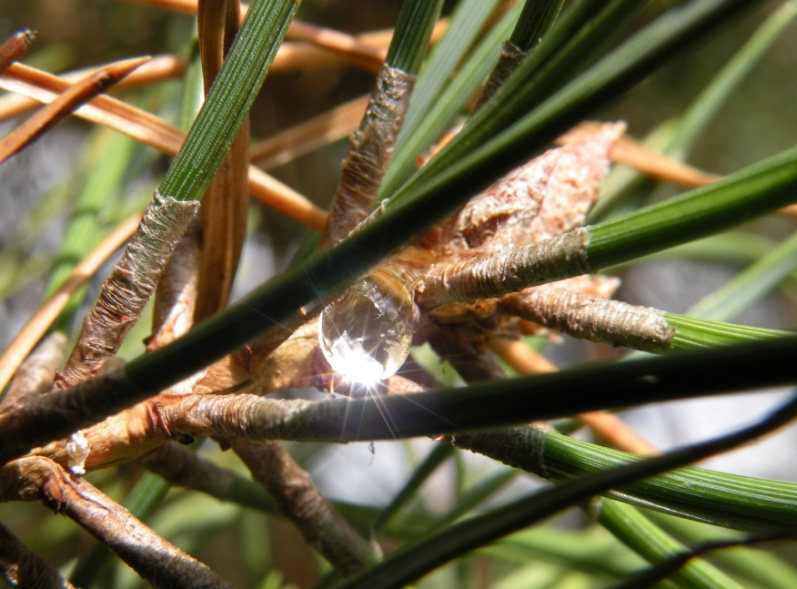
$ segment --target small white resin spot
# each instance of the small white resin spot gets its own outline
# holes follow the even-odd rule
[[[68,458],[68,466],[71,472],[77,476],[83,476],[86,472],[85,467],[85,463],[90,451],[90,446],[82,431],[78,430],[70,438],[65,447]]]

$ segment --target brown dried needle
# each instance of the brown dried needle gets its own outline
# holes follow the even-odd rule
[[[34,31],[26,29],[13,35],[0,46],[0,73],[4,72],[12,63],[26,53],[36,39],[37,33]]]
[[[45,133],[82,105],[106,90],[129,73],[147,61],[149,57],[127,60],[110,65],[100,71],[88,76],[72,86],[50,104],[46,106],[7,136],[0,143],[0,163],[4,162],[12,156],[37,140]]]

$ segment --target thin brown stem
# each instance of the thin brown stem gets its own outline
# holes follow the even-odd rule
[[[89,532],[114,552],[143,578],[157,588],[214,589],[229,588],[230,585],[205,565],[165,540],[122,507],[85,480],[69,474],[56,463],[41,457],[29,457],[9,464],[0,471],[0,483],[4,499],[39,500],[56,512],[64,514]]]
[[[456,325],[440,325],[430,335],[429,342],[437,354],[443,359],[447,360],[462,378],[470,383],[504,377],[503,371],[494,358],[477,342],[468,328]]]
[[[273,497],[279,511],[294,523],[302,533],[306,541],[328,560],[342,575],[349,576],[355,574],[380,558],[373,547],[356,532],[327,499],[322,496],[307,474],[277,442],[266,442],[252,443],[238,440],[234,445],[235,451],[248,467],[254,477]]]
[[[27,146],[35,142],[45,133],[63,120],[79,107],[105,91],[133,70],[145,62],[150,58],[137,58],[112,64],[72,85],[58,97],[13,131],[0,142],[0,163],[4,162]]]
[[[236,475],[231,471],[220,467],[212,462],[201,457],[195,452],[185,446],[175,443],[170,443],[149,453],[138,461],[139,464],[162,477],[172,485],[201,492],[224,501],[231,501],[233,489],[237,483]]]
[[[555,284],[547,284],[505,296],[497,303],[500,312],[518,316],[577,338],[640,350],[660,353],[671,350],[675,331],[669,324],[662,313],[653,309],[577,292],[566,287]]]
[[[4,72],[11,64],[14,61],[18,59],[29,50],[36,38],[37,32],[27,29],[19,32],[13,35],[0,46],[0,73]]]
[[[157,285],[153,309],[152,334],[146,341],[147,350],[151,351],[168,344],[188,332],[194,323],[193,319],[197,295],[197,270],[200,256],[199,235],[199,222],[195,219],[176,247]]]
[[[247,184],[248,151],[250,124],[247,115],[225,158],[202,198],[201,221],[201,251],[194,322],[198,322],[221,310],[226,305],[237,270],[246,232],[248,199]],[[239,19],[239,2],[235,0],[200,0],[199,5],[199,27],[200,49],[206,93],[220,70],[226,53],[230,46],[238,29]]]
[[[372,71],[378,70],[385,58],[387,53],[385,47],[376,47],[362,42],[355,37],[339,31],[314,25],[300,21],[293,20],[287,34],[287,38],[293,40],[301,40],[338,55],[348,62]],[[186,14],[197,14],[199,0],[127,0],[135,3]],[[242,4],[240,9],[242,18],[248,9],[247,5]]]
[[[721,179],[721,176],[708,173],[687,164],[654,151],[643,144],[624,134],[612,148],[610,155],[614,163],[625,165],[655,179],[673,183],[690,188],[703,186]],[[584,134],[593,133],[600,124],[594,123],[583,123],[557,139],[557,143],[563,145],[570,144],[580,141]]]
[[[57,331],[45,338],[22,364],[10,384],[9,389],[1,404],[11,406],[24,401],[24,398],[31,394],[32,399],[39,395],[44,394],[50,390],[57,369],[61,367],[65,357],[67,340],[65,335]]]
[[[344,57],[348,60],[372,71],[378,70],[386,58],[387,52],[385,48],[366,45],[353,36],[331,29],[310,24],[302,21],[294,20],[291,24],[287,36],[290,40],[301,40],[334,52]]]

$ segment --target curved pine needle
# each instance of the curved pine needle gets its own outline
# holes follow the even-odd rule
[[[183,14],[194,15],[197,13],[197,0],[127,0],[128,3],[143,5]]]
[[[126,60],[111,64],[73,84],[54,100],[0,141],[0,164],[36,141],[48,131],[58,124],[83,104],[105,91],[133,70],[149,60],[148,57]]]
[[[186,136],[185,132],[146,112],[108,96],[99,96],[75,113],[80,117],[123,133],[170,156],[174,156],[179,150]],[[289,187],[250,165],[249,172],[249,193],[261,201],[311,227],[320,230],[325,226],[326,214],[303,196]],[[70,86],[69,82],[37,69],[15,63],[0,79],[0,88],[16,92],[46,103],[52,101],[55,93],[62,91]]]
[[[187,59],[182,57],[169,55],[162,55],[153,57],[116,84],[114,88],[128,88],[141,86],[169,79],[182,77],[185,73],[187,65]],[[23,114],[40,106],[40,101],[17,94],[9,94],[0,98],[0,122]],[[86,76],[101,70],[101,67],[89,67],[65,73],[60,76],[63,80],[73,83]]]
[[[127,219],[114,230],[78,264],[61,287],[30,317],[0,358],[0,390],[4,389],[20,365],[47,331],[76,290],[98,271],[102,264],[134,234],[141,220],[141,215],[137,214]]]
[[[37,33],[28,28],[13,35],[4,43],[0,47],[0,73],[4,71],[10,66],[12,62],[18,59],[27,52],[35,40]]]

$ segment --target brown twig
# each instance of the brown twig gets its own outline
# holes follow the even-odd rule
[[[0,391],[4,388],[18,367],[45,333],[79,287],[95,274],[102,264],[134,234],[141,221],[141,215],[133,215],[117,227],[78,264],[65,281],[42,305],[28,320],[0,357]]]
[[[593,273],[586,255],[586,248],[589,241],[589,233],[584,228],[578,228],[563,235],[506,252],[495,252],[433,268],[420,279],[416,292],[418,302],[427,306],[434,306],[449,302],[471,302],[481,299],[498,297],[534,286],[580,275]]]
[[[374,47],[363,43],[353,36],[332,29],[321,27],[294,19],[287,34],[288,39],[305,41],[314,45],[336,53],[342,56],[347,60],[371,71],[376,71],[381,67],[387,55],[387,50],[383,47]]]
[[[214,589],[229,588],[230,585],[205,565],[165,540],[126,510],[83,479],[72,476],[51,460],[40,457],[28,457],[7,465],[0,473],[0,485],[5,500],[40,500],[56,512],[64,514],[89,532],[114,552],[143,578],[157,588]]]
[[[103,92],[150,58],[137,58],[112,64],[72,85],[66,91],[5,137],[0,143],[0,163],[4,162],[12,156],[37,140],[50,129],[59,123],[82,105]]]
[[[200,255],[199,236],[199,222],[195,220],[181,239],[170,259],[157,286],[153,309],[152,334],[146,341],[147,350],[151,351],[166,345],[188,332],[194,323],[194,312],[197,295],[197,268]]]
[[[349,62],[374,72],[380,67],[386,56],[386,49],[364,44],[355,37],[339,31],[314,25],[300,21],[294,20],[291,24],[287,34],[288,39],[305,41],[328,51],[336,53]],[[197,14],[199,1],[195,0],[127,0],[136,3],[187,14]],[[248,9],[247,5],[241,4],[240,12],[242,19]]]
[[[303,42],[286,41],[282,45],[270,69],[270,73],[279,73],[325,69],[355,65],[372,72],[376,73],[381,65],[370,58],[359,60],[354,56],[348,58],[342,54],[333,52],[320,47]],[[369,32],[357,35],[356,39],[359,43],[381,50],[385,53],[392,39],[393,29]],[[447,19],[442,19],[437,22],[433,31],[431,41],[433,45],[440,38],[447,27]]]
[[[567,334],[575,338],[658,353],[670,350],[675,332],[660,311],[578,292],[556,284],[546,284],[502,297],[498,303],[498,311],[525,319]]]
[[[177,486],[205,493],[223,501],[232,501],[233,488],[238,484],[238,476],[231,471],[220,467],[208,460],[201,457],[195,452],[185,446],[175,443],[170,443],[149,453],[137,461],[139,464],[165,479],[172,486]],[[262,508],[269,500],[265,492],[261,490],[263,503]]]
[[[302,533],[306,541],[328,560],[342,575],[349,576],[361,571],[365,566],[378,560],[378,556],[371,545],[360,536],[313,484],[308,475],[277,442],[266,442],[252,443],[244,441],[236,441],[233,446],[236,452],[250,470],[254,479],[262,485],[273,497],[279,511],[294,523]]]
[[[471,332],[466,327],[455,325],[446,326],[440,325],[430,334],[429,343],[440,357],[448,361],[461,377],[468,382],[477,382],[504,377],[503,372],[493,356],[487,354],[485,349],[479,347]]]
[[[0,73],[4,72],[11,64],[14,61],[18,59],[27,52],[32,45],[36,38],[37,33],[29,29],[25,29],[13,35],[0,46]]]
[[[109,96],[99,96],[75,113],[89,121],[109,127],[171,156],[177,155],[187,133],[147,113]],[[250,194],[267,204],[312,227],[321,230],[325,224],[327,214],[291,188],[251,165],[248,173]],[[67,82],[46,72],[14,63],[0,80],[0,88],[23,94],[45,103],[52,101],[57,93],[62,92],[71,85]]]
[[[37,555],[29,550],[13,533],[0,523],[0,574],[11,587],[43,589],[74,589],[73,585],[63,578],[60,574]]]

